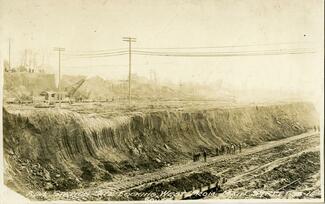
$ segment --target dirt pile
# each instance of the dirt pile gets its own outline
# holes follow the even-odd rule
[[[221,93],[215,94],[216,90],[210,90],[208,86],[190,85],[184,84],[182,87],[171,84],[159,84],[147,79],[143,77],[134,77],[132,81],[132,96],[133,100],[172,100],[196,100],[204,98],[206,99],[210,96],[218,97],[222,101],[229,101],[229,97]],[[128,95],[128,80],[107,80],[97,76],[88,78],[81,75],[64,75],[61,82],[62,90],[69,90],[69,88],[82,79],[87,79],[84,83],[77,91],[74,96],[74,97],[78,98],[100,100],[126,100]],[[54,74],[39,73],[19,72],[9,73],[11,72],[4,72],[4,99],[10,98],[25,99],[31,100],[33,96],[38,96],[43,91],[57,91]],[[192,92],[196,86],[196,93]]]
[[[36,190],[66,190],[87,184],[93,181],[105,181],[110,180],[117,174],[134,170],[148,170],[161,167],[184,158],[190,158],[193,152],[205,150],[209,153],[213,152],[216,147],[223,144],[243,142],[249,145],[255,145],[266,141],[279,139],[303,133],[308,129],[319,123],[312,105],[300,103],[299,104],[229,109],[217,109],[191,112],[187,111],[162,111],[146,113],[134,113],[128,116],[122,116],[111,118],[107,118],[88,116],[65,110],[43,110],[9,113],[4,109],[4,146],[6,165],[6,183],[19,191]]]
[[[132,79],[132,88],[131,86],[132,98],[134,100],[142,100],[163,99],[167,100],[202,99],[203,95],[193,93],[193,87],[183,87],[181,88],[175,85],[168,85],[158,84],[143,77],[137,77]],[[85,83],[79,88],[75,95],[85,98],[95,99],[99,99],[103,100],[105,99],[112,100],[127,99],[128,93],[128,80],[106,80],[98,76],[94,76],[86,79]],[[64,75],[62,81],[62,87],[68,87],[72,85],[84,77],[80,76],[72,76]],[[205,90],[207,91],[208,87],[199,87],[199,90]],[[219,98],[223,97],[219,93]],[[206,96],[209,94],[205,94]]]
[[[26,99],[31,99],[33,95],[34,96],[38,95],[43,91],[56,90],[55,79],[55,78],[54,74],[35,73],[21,72],[14,73],[4,72],[4,99],[9,98],[18,98],[23,100]]]

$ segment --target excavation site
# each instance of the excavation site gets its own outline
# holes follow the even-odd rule
[[[218,107],[214,104],[183,105],[172,103],[168,105],[144,106],[130,110],[118,110],[105,103],[91,103],[71,106],[64,106],[60,109],[54,108],[34,108],[27,105],[18,107],[13,103],[3,109],[5,174],[5,183],[8,187],[32,200],[105,201],[124,200],[175,200],[198,199],[222,199],[226,198],[237,199],[258,198],[275,199],[307,199],[320,198],[320,149],[319,120],[313,105],[306,103],[277,104],[234,107]]]
[[[0,113],[2,124],[0,164],[0,204],[69,203],[237,203],[288,203],[297,202],[324,203],[324,70],[324,13],[322,0],[101,0],[0,0],[0,78],[2,107]]]

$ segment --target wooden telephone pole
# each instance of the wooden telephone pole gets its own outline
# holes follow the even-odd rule
[[[9,39],[9,48],[8,46],[9,50],[9,57],[8,62],[9,66],[9,70],[11,70],[11,39]]]
[[[129,105],[131,105],[131,44],[132,42],[136,42],[136,38],[128,37],[123,37],[123,41],[128,42],[129,44],[129,75],[128,80],[129,84],[128,93],[128,97]]]
[[[62,94],[61,91],[61,52],[66,50],[65,49],[65,48],[58,47],[53,49],[55,50],[53,51],[58,51],[59,53],[59,80],[58,85],[59,93],[58,91],[59,101],[59,107],[61,107]]]

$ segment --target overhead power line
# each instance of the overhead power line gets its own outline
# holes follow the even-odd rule
[[[278,43],[251,44],[241,45],[233,45],[213,46],[209,46],[189,47],[153,47],[149,48],[143,47],[136,47],[133,49],[139,50],[143,50],[147,51],[154,50],[152,51],[162,50],[166,51],[167,50],[184,50],[209,49],[230,48],[234,48],[253,47],[257,47],[255,48],[262,46],[266,47],[284,45],[297,45],[316,44],[312,42],[280,42]],[[129,51],[128,50],[128,48],[118,48],[114,49],[106,49],[98,50],[78,51],[66,51],[65,54],[67,56],[88,56],[88,55],[92,56],[108,54],[113,54],[117,52]]]
[[[68,54],[65,56],[76,57],[86,57],[91,56],[89,57],[95,56],[93,57],[97,56],[110,55],[125,53],[129,53],[128,52],[127,50],[120,50],[122,51],[106,52],[97,53],[89,54]]]
[[[196,52],[190,51],[192,52],[184,51],[150,51],[135,49],[134,52],[152,53],[161,53],[178,54],[180,53],[185,54],[197,54],[195,53],[202,54],[206,54],[210,53],[214,54],[223,53],[248,53],[265,52],[271,52],[288,51],[295,51],[299,50],[301,51],[305,50],[305,51],[310,50],[312,49],[304,48],[292,48],[288,49],[274,49],[260,50],[262,49],[256,50],[250,50],[232,51],[204,51]]]
[[[91,58],[96,58],[111,57],[116,56],[127,55],[128,53],[128,51],[121,51],[119,52],[105,53],[93,55],[71,55],[65,56],[64,60],[70,59],[74,59]]]
[[[138,55],[159,56],[189,57],[220,57],[243,56],[249,56],[272,55],[297,54],[303,54],[314,53],[315,51],[311,49],[303,48],[293,48],[271,49],[265,50],[265,46],[282,45],[302,44],[306,44],[308,42],[289,42],[285,43],[268,43],[262,44],[240,45],[219,46],[203,47],[187,47],[153,48],[139,48],[134,50],[134,54]],[[102,58],[118,56],[129,54],[130,56],[130,50],[123,48],[115,49],[84,51],[73,53],[74,52],[64,53],[64,60],[71,59],[94,58]],[[229,49],[225,51],[220,50],[211,50],[213,47],[214,49],[221,48],[229,48],[252,47],[258,47],[260,46],[264,46],[264,50],[259,49],[249,50],[233,50]],[[123,40],[128,42],[129,38],[123,38]],[[130,42],[134,42],[136,40],[132,37]],[[185,49],[189,49],[186,52]],[[199,50],[194,52],[193,50]]]
[[[97,50],[81,51],[71,51],[71,50],[67,52],[66,51],[66,55],[76,56],[81,55],[93,55],[105,53],[109,53],[122,51],[126,51],[129,49],[127,48],[119,48],[115,49],[111,49]]]
[[[295,54],[300,54],[315,53],[315,51],[310,49],[279,49],[277,50],[263,50],[243,51],[223,52],[156,52],[150,51],[134,50],[134,54],[139,55],[161,56],[184,57],[220,57],[241,56],[251,56],[270,55],[274,55]]]
[[[149,50],[147,49],[158,50],[176,50],[195,49],[210,49],[229,48],[235,48],[250,47],[269,46],[287,45],[291,45],[308,44],[316,44],[313,42],[280,42],[278,43],[258,43],[254,44],[238,45],[231,45],[213,46],[202,46],[194,47],[196,46],[190,47],[164,47],[160,48],[154,47],[135,47],[135,49],[142,49]]]
[[[259,50],[237,51],[226,51],[221,52],[221,51],[216,52],[209,51],[211,52],[182,52],[176,51],[178,52],[172,51],[174,52],[153,51],[137,50],[133,50],[134,54],[139,55],[163,56],[196,57],[218,57],[241,56],[251,56],[268,55],[272,55],[295,54],[302,54],[315,53],[315,50],[311,49],[301,48],[299,49],[281,49],[263,50]],[[66,56],[65,60],[68,59],[92,58],[98,58],[116,56],[125,55],[129,54],[129,51],[119,51],[117,52],[110,52],[94,54],[74,55]]]
[[[86,65],[73,65],[63,66],[66,68],[91,68],[95,67],[102,68],[106,68],[113,67],[111,68],[122,67],[128,67],[128,64],[88,64]],[[174,62],[165,62],[161,63],[149,63],[151,64],[145,63],[139,63],[135,64],[133,63],[132,65],[140,66],[155,65],[160,65],[173,64],[177,64]]]

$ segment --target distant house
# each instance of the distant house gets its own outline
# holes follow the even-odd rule
[[[67,98],[67,93],[65,92],[57,92],[47,91],[43,91],[40,93],[40,97],[35,97],[35,101],[51,102],[55,102],[59,100],[61,96],[62,103],[63,102],[68,102],[69,100],[68,96]]]
[[[46,91],[42,91],[40,94],[40,96],[41,96],[43,97],[45,101],[49,101],[56,100],[57,98],[57,93],[55,92]]]

